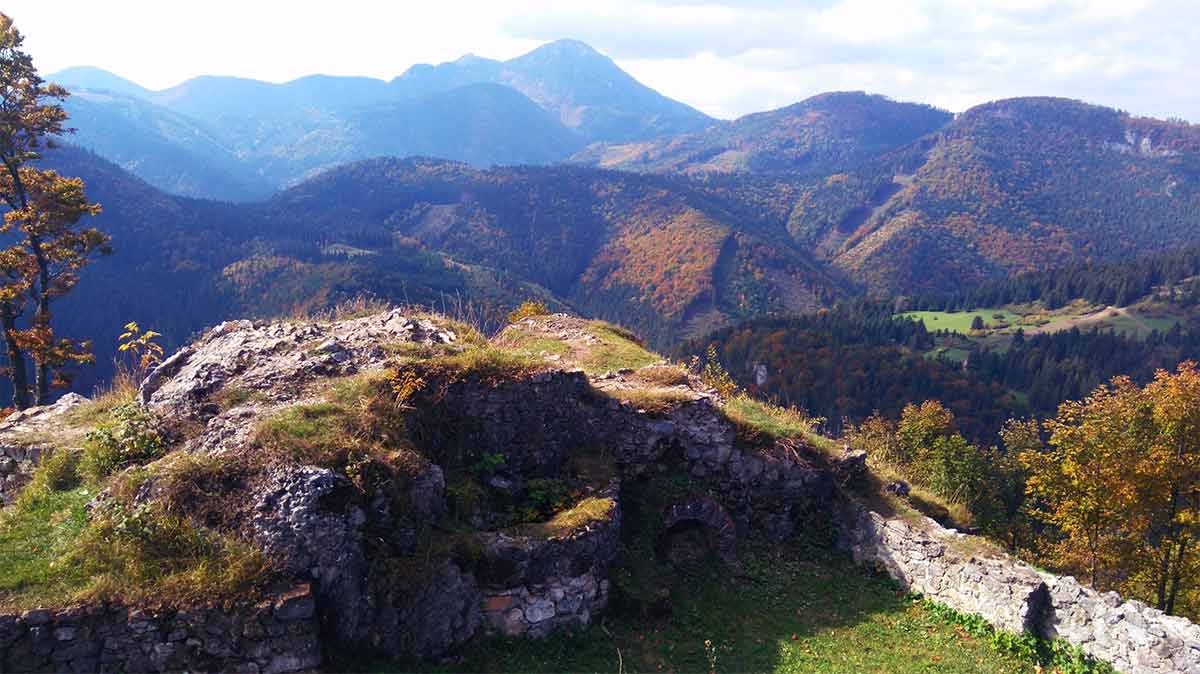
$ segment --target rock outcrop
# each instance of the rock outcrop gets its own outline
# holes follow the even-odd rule
[[[32,408],[14,413],[0,423],[0,507],[13,498],[25,483],[44,454],[64,445],[71,446],[82,441],[83,431],[69,427],[67,415],[88,399],[74,393],[67,393],[52,405]]]
[[[223,514],[215,523],[260,548],[283,581],[305,588],[305,609],[237,605],[226,612],[163,611],[120,628],[107,607],[81,608],[91,619],[78,647],[43,646],[41,627],[20,616],[0,617],[0,663],[17,670],[67,666],[144,671],[221,668],[281,672],[312,666],[319,649],[398,659],[442,656],[482,632],[536,638],[589,624],[606,610],[614,591],[609,575],[622,533],[622,489],[670,471],[706,485],[705,496],[674,502],[661,517],[666,540],[694,527],[717,558],[737,567],[737,535],[751,531],[784,537],[833,498],[836,480],[812,450],[796,443],[742,440],[715,393],[677,368],[651,364],[671,371],[643,373],[634,368],[588,374],[577,364],[624,335],[614,330],[597,337],[594,324],[560,315],[528,322],[560,335],[571,354],[502,376],[444,375],[419,369],[425,359],[484,352],[477,338],[469,345],[445,321],[391,311],[338,322],[227,322],[218,326],[153,369],[139,390],[138,401],[174,429],[175,451],[236,465],[237,479],[208,484],[198,498],[217,498]],[[402,374],[407,367],[433,394],[401,404],[388,401],[384,414],[404,415],[413,438],[318,465],[263,449],[259,429],[292,409],[320,409],[335,382],[383,370]],[[0,428],[0,440],[56,420],[80,401],[66,398],[58,407],[26,413]],[[153,463],[135,501],[151,505],[166,489]],[[230,624],[232,632],[225,643],[214,632],[194,633],[175,616],[202,615],[198,624]],[[38,449],[9,449],[27,472],[36,462]],[[666,402],[648,409],[631,399],[648,390]],[[544,522],[530,517],[555,502]]]

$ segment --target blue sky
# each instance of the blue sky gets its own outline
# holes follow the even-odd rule
[[[785,105],[826,90],[859,89],[959,110],[993,99],[1021,95],[1060,95],[1121,108],[1139,114],[1200,120],[1200,0],[942,0],[823,0],[816,2],[769,0],[614,0],[575,2],[570,0],[412,1],[209,0],[203,3],[126,0],[47,2],[43,0],[7,0],[3,9],[16,19],[40,68],[47,72],[73,65],[96,65],[156,89],[199,74],[221,74],[282,81],[313,73],[394,77],[414,63],[450,61],[468,52],[503,60],[559,37],[580,38],[610,56],[642,82],[715,116],[728,117]]]

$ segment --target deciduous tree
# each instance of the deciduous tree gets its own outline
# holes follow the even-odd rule
[[[26,356],[33,360],[35,403],[47,404],[54,370],[68,363],[90,361],[88,343],[59,338],[53,332],[50,302],[70,291],[78,282],[78,272],[96,254],[108,254],[108,237],[94,228],[76,228],[81,218],[97,213],[100,207],[87,199],[82,181],[31,165],[41,157],[41,150],[54,147],[54,138],[70,131],[64,126],[67,116],[60,103],[68,94],[62,87],[43,81],[33,65],[32,58],[22,50],[23,38],[10,17],[0,13],[0,164],[0,197],[8,209],[0,229],[6,244],[0,254],[0,323],[8,358],[8,373],[13,385],[13,407],[22,408],[30,404]],[[30,302],[34,308],[24,328],[19,323]]]

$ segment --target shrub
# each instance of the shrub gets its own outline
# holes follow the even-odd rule
[[[530,300],[524,302],[511,312],[507,316],[509,324],[513,324],[532,317],[548,315],[550,313],[548,308],[543,302]]]
[[[37,495],[70,490],[79,484],[78,457],[75,452],[59,448],[43,458],[34,473],[30,482],[22,494],[23,499]]]
[[[162,457],[167,449],[167,443],[158,429],[158,419],[135,401],[131,401],[113,407],[110,419],[86,434],[84,451],[80,461],[80,470],[89,479],[96,482],[127,466],[143,464]]]
[[[693,364],[698,370],[702,381],[713,389],[724,399],[729,399],[737,394],[739,387],[727,370],[721,365],[715,345],[710,345],[707,350],[706,356],[703,366],[699,368],[699,358],[693,359]]]

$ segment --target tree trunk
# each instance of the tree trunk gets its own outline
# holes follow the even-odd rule
[[[1165,612],[1169,615],[1174,615],[1176,598],[1179,592],[1184,561],[1188,540],[1185,538],[1178,543],[1178,554],[1175,561],[1171,581],[1171,589],[1167,601]]]
[[[3,337],[9,362],[9,377],[13,388],[12,397],[12,404],[15,409],[22,410],[29,406],[28,378],[24,353],[16,344],[15,337],[17,313],[10,303],[4,303],[0,308],[0,324],[2,324]]]
[[[1179,493],[1179,486],[1175,485],[1172,489],[1171,505],[1167,521],[1171,536],[1164,552],[1160,566],[1157,584],[1157,609],[1166,611],[1167,602],[1167,586],[1171,565],[1171,558],[1174,551],[1174,544],[1178,543],[1179,534],[1178,526],[1175,522],[1178,509]]]
[[[50,327],[50,315],[49,310],[51,277],[49,263],[40,241],[36,236],[31,236],[30,240],[39,271],[38,279],[39,284],[35,291],[36,307],[34,318],[34,325],[46,327],[46,333],[52,341],[53,337]],[[46,357],[49,353],[43,353],[40,358],[35,358],[35,383],[36,405],[50,405],[50,382],[52,374]],[[43,346],[48,351],[51,347],[51,343]]]

